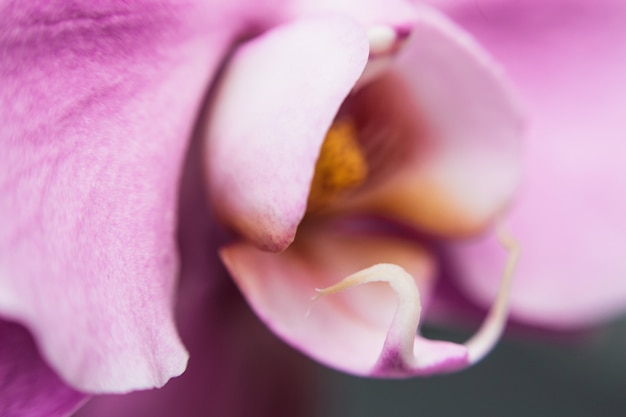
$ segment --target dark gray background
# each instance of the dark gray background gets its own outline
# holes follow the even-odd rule
[[[385,417],[492,416],[515,417],[519,416],[626,417],[626,319],[620,319],[581,341],[553,342],[507,338],[481,363],[467,371],[452,375],[400,381],[370,380],[348,376],[328,369],[320,369],[319,374],[322,389],[318,411],[319,417]],[[463,339],[464,334],[457,332],[438,332],[431,329],[430,336],[452,339]]]

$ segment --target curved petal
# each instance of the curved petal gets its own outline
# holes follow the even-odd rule
[[[496,1],[483,5],[481,15],[469,7],[457,16],[507,67],[529,106],[533,123],[526,154],[527,175],[519,199],[510,214],[510,223],[522,246],[523,256],[511,302],[514,317],[534,324],[565,327],[588,325],[626,310],[626,261],[623,250],[626,245],[626,166],[625,162],[626,106],[626,3],[619,1],[555,1],[510,2]],[[482,302],[493,294],[495,285],[490,275],[499,265],[492,242],[486,240],[473,245],[456,248],[463,286],[471,296]]]
[[[68,415],[85,399],[85,395],[74,390],[65,385],[40,357],[31,336],[26,329],[17,324],[0,320],[0,415],[4,416],[61,417]]]
[[[2,8],[0,31],[0,126],[0,166],[0,316],[23,323],[33,333],[47,362],[67,383],[77,389],[94,392],[119,392],[161,385],[184,370],[188,358],[173,324],[172,300],[177,263],[175,251],[175,207],[181,160],[207,83],[228,41],[212,25],[205,11],[191,5],[108,3],[104,5],[72,5],[60,1],[41,6],[26,3]]]
[[[518,179],[522,118],[518,106],[500,69],[470,37],[438,14],[420,7],[419,18],[412,30],[412,37],[399,55],[391,73],[361,90],[354,98],[355,111],[361,115],[364,130],[370,129],[385,142],[393,141],[402,152],[395,152],[395,160],[387,161],[396,172],[368,189],[353,203],[402,219],[429,232],[446,235],[467,235],[480,230],[501,211],[511,198]],[[379,127],[374,126],[380,118]]]
[[[485,327],[489,336],[480,335],[471,347],[442,341],[431,341],[415,335],[420,313],[420,299],[428,301],[434,270],[432,259],[423,249],[408,241],[386,236],[364,236],[343,231],[335,225],[304,224],[298,238],[284,253],[274,254],[261,251],[246,241],[222,248],[221,255],[236,282],[261,319],[278,334],[297,348],[327,365],[356,374],[383,377],[402,377],[447,372],[463,368],[480,359],[497,339],[506,315],[506,308],[493,316]],[[326,286],[346,276],[343,281],[319,291],[321,295],[333,295],[310,304],[315,288]],[[365,283],[369,285],[337,294],[344,289]],[[381,285],[377,281],[387,281],[393,290]],[[410,271],[412,277],[398,264]]]
[[[306,209],[307,199],[315,165],[323,139],[340,105],[360,75],[365,65],[368,53],[367,38],[363,29],[350,19],[336,16],[300,20],[281,26],[241,45],[227,66],[210,110],[206,138],[206,168],[210,193],[219,216],[262,248],[279,252],[290,244]]]
[[[206,205],[204,195],[198,192],[203,183],[199,151],[194,147],[185,168],[182,185],[179,224],[179,239],[181,250],[181,280],[176,307],[178,328],[182,338],[191,353],[188,368],[181,376],[173,379],[162,388],[119,395],[107,395],[94,397],[77,413],[76,417],[146,416],[155,417],[240,417],[244,416],[267,417],[309,416],[310,405],[309,388],[311,363],[276,339],[256,318],[240,295],[218,257],[217,250],[222,238],[219,228]]]
[[[185,309],[189,311],[179,315],[179,323],[189,319],[186,329],[181,330],[183,339],[190,352],[188,368],[182,375],[171,380],[163,388],[124,394],[94,396],[74,417],[148,416],[153,417],[240,417],[244,416],[273,417],[309,416],[308,412],[313,408],[308,393],[313,379],[311,363],[280,341],[263,326],[249,309],[231,282],[225,282],[229,278],[225,272],[219,279],[221,283],[207,288],[207,274],[199,277],[205,284],[184,285],[180,303],[191,302]],[[215,270],[210,277],[216,278]]]

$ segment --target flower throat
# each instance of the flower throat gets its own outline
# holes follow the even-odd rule
[[[321,208],[334,200],[344,192],[359,186],[364,182],[368,174],[368,164],[358,142],[356,128],[352,122],[344,119],[334,122],[330,128],[321,147],[320,155],[317,161],[309,195],[307,211],[313,211]]]

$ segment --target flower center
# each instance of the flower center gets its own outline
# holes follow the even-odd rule
[[[317,161],[308,200],[308,211],[316,210],[334,200],[344,192],[359,186],[364,182],[368,174],[368,165],[362,150],[358,142],[356,129],[352,121],[345,119],[334,122],[327,134],[321,148],[320,155]]]

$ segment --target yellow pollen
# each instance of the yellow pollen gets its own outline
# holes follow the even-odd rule
[[[319,158],[316,165],[308,202],[308,209],[313,210],[317,209],[333,200],[346,190],[357,187],[363,183],[368,173],[368,166],[357,139],[357,133],[353,123],[347,120],[341,120],[333,123],[328,132],[322,145]]]

